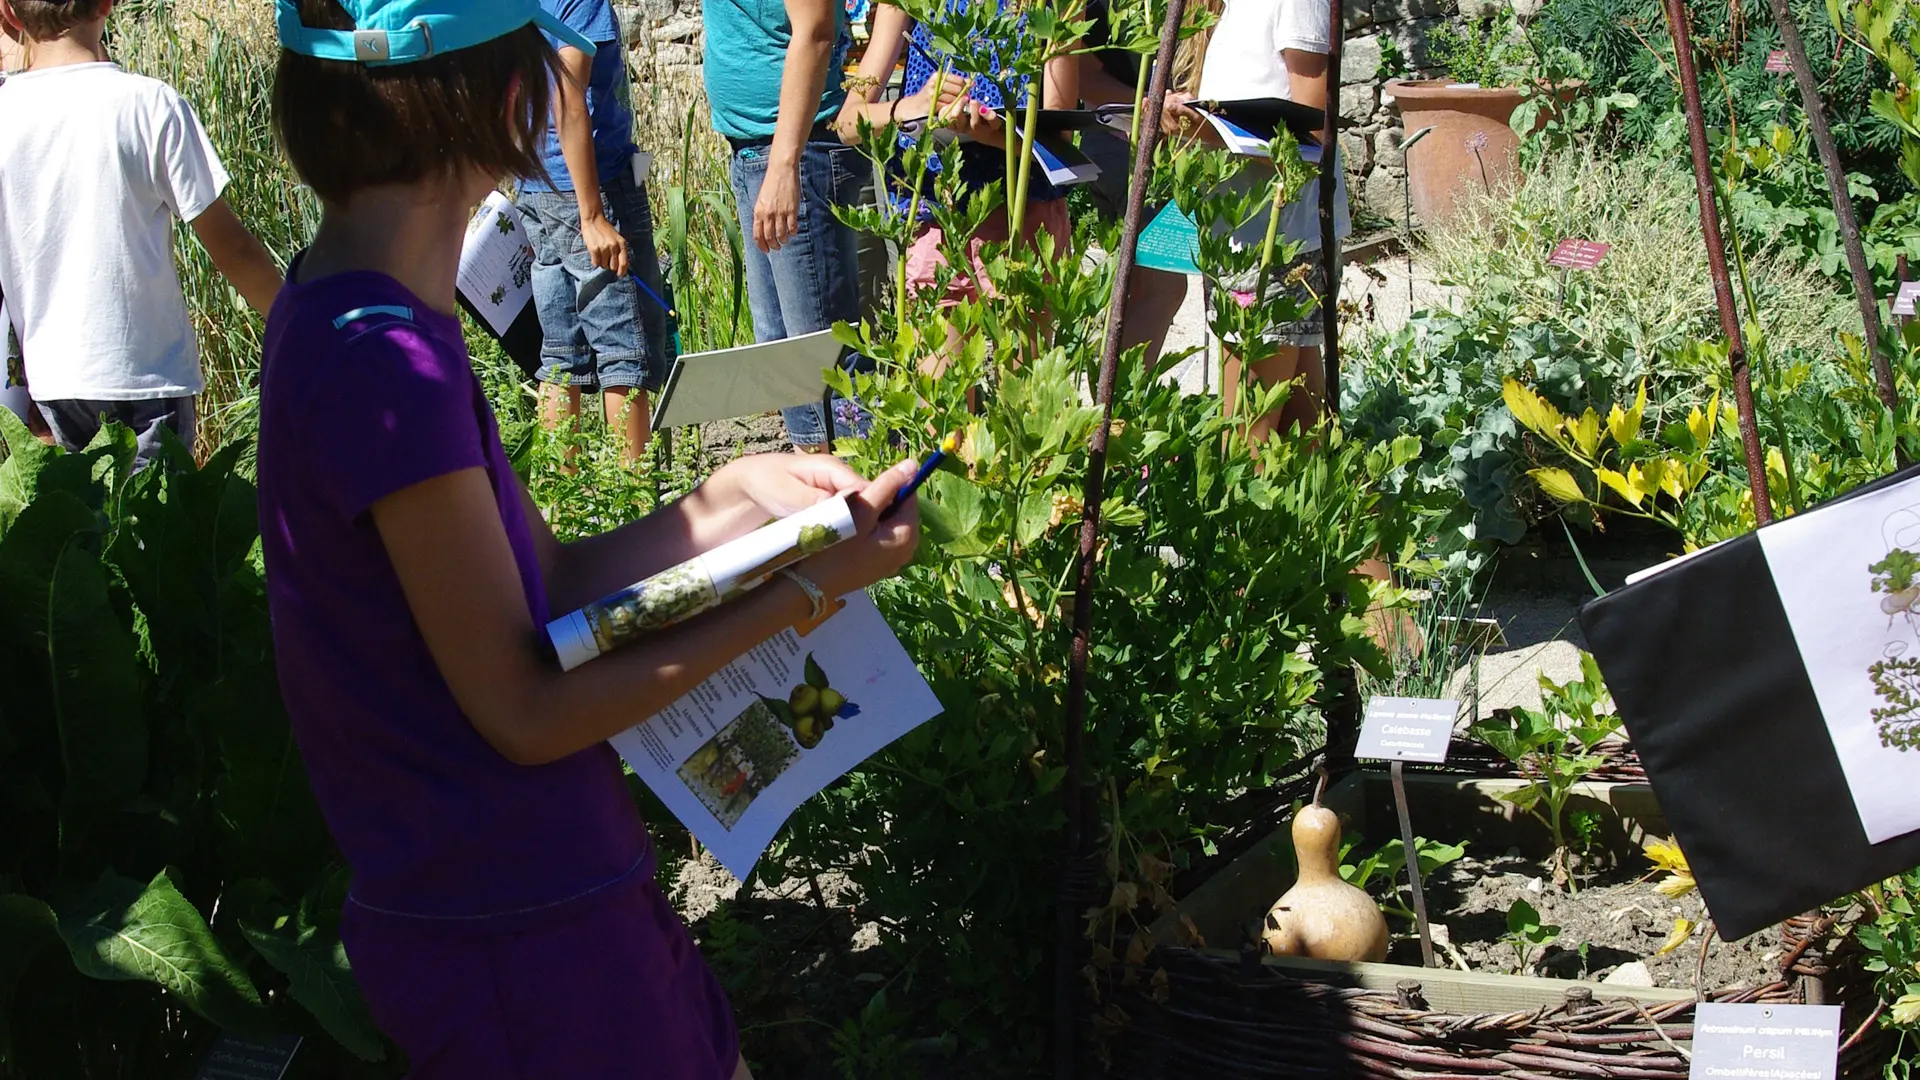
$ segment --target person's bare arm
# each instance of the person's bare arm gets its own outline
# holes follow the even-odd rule
[[[768,454],[739,459],[721,468],[692,492],[642,518],[612,531],[561,545],[527,499],[526,504],[551,605],[556,612],[575,609],[822,500],[863,490],[868,482],[844,462],[829,455]]]
[[[798,229],[801,155],[820,106],[837,27],[833,6],[840,0],[784,0],[792,32],[784,60],[777,120],[768,158],[768,168],[753,213],[753,241],[764,252],[778,251]]]
[[[265,247],[236,217],[225,197],[217,200],[190,223],[197,237],[219,271],[254,309],[265,317],[283,283],[283,276]]]
[[[1318,109],[1327,109],[1329,100],[1329,73],[1328,56],[1324,53],[1290,49],[1286,49],[1281,52],[1290,82],[1289,99],[1299,104]]]
[[[563,45],[558,51],[562,69],[553,102],[554,121],[567,170],[573,184],[580,215],[582,236],[594,266],[625,276],[629,271],[629,255],[624,238],[605,216],[587,96],[594,57],[578,49]]]
[[[899,60],[912,20],[902,8],[881,2],[874,6],[867,48],[858,67],[855,79],[856,90],[849,93],[833,125],[845,144],[856,144],[859,139],[859,121],[864,118],[870,125],[877,126],[886,123],[885,107],[875,110],[871,107],[878,102]]]
[[[1058,56],[1049,61],[1044,70],[1042,108],[1050,110],[1068,110],[1077,108],[1080,102],[1080,58],[1075,51],[1080,47],[1076,42],[1065,55]]]
[[[371,508],[373,520],[437,669],[477,733],[508,760],[527,766],[550,762],[590,747],[671,704],[744,651],[810,614],[811,601],[794,583],[782,580],[565,674],[545,655],[526,605],[517,567],[484,469],[471,468],[426,481],[383,498]],[[886,472],[852,501],[861,534],[803,562],[802,570],[830,595],[843,595],[896,572],[910,559],[917,536],[917,505],[913,501],[890,521],[876,525],[878,511],[912,476],[904,466]]]
[[[1093,52],[1087,52],[1078,56],[1079,95],[1082,102],[1090,107],[1108,104],[1134,104],[1137,87],[1122,82],[1111,75]]]

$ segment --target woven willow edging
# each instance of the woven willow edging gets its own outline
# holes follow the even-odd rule
[[[1342,987],[1306,979],[1249,958],[1166,947],[1153,952],[1144,966],[1154,974],[1113,990],[1092,1017],[1113,1077],[1367,1077],[1430,1080],[1617,1078],[1624,1080],[1685,1080],[1694,1001],[1651,1003],[1595,999],[1593,985],[1569,982],[1558,998],[1528,1011],[1469,1015],[1430,1010],[1420,996],[1415,968],[1398,992]],[[1840,1076],[1859,1080],[1878,1078],[1889,1049],[1867,999],[1846,1004]],[[1801,979],[1789,978],[1760,987],[1711,992],[1708,1001],[1802,1004]],[[1556,980],[1541,980],[1544,995],[1554,994]]]

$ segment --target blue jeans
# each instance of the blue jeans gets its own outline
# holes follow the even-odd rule
[[[778,252],[762,252],[752,241],[754,208],[768,171],[768,148],[764,145],[745,145],[733,152],[730,177],[745,240],[745,277],[757,341],[764,342],[830,329],[837,320],[857,324],[861,316],[858,236],[834,215],[834,207],[856,205],[871,169],[857,149],[834,142],[808,142],[802,151],[797,232]],[[820,403],[789,407],[782,411],[791,441],[798,446],[819,446],[826,441]],[[873,420],[864,408],[834,396],[834,428],[836,435],[867,434]],[[854,356],[848,366],[857,370],[871,370],[871,361]]]
[[[663,386],[671,366],[667,312],[627,278],[618,279],[592,298],[583,310],[576,302],[581,284],[596,273],[583,239],[577,200],[573,192],[522,192],[514,200],[536,252],[530,280],[543,335],[539,381],[593,390],[637,387],[654,392]],[[631,267],[658,296],[665,297],[646,190],[625,169],[602,183],[601,202],[608,219],[627,241]]]

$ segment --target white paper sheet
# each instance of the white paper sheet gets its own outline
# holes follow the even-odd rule
[[[519,216],[506,196],[496,192],[490,194],[469,223],[458,269],[457,286],[497,336],[504,335],[532,299],[530,279],[535,253]]]
[[[941,705],[864,591],[845,596],[846,608],[802,637],[791,628],[752,649],[669,708],[610,740],[632,769],[726,869],[743,881],[794,809],[881,748],[941,712]],[[808,690],[819,696],[806,675],[809,657],[844,704],[828,729],[798,721]],[[809,748],[802,744],[815,734],[819,740]]]
[[[1887,592],[1888,573],[1870,571],[1896,551],[1910,552],[1920,563],[1920,480],[1911,480],[1783,521],[1759,531],[1757,535],[1867,837],[1874,844],[1920,829],[1920,748],[1900,748],[1903,738],[1920,745],[1920,588]]]

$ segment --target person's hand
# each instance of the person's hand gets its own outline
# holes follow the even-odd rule
[[[797,162],[791,169],[770,164],[754,207],[753,218],[753,242],[763,252],[776,252],[796,234],[800,198]]]
[[[951,72],[937,73],[921,90],[900,100],[891,113],[894,119],[901,121],[927,119],[930,126],[939,126],[957,117],[970,91],[971,77]]]
[[[1189,131],[1204,124],[1203,118],[1189,105],[1194,99],[1191,94],[1169,90],[1163,98],[1161,122],[1161,133],[1167,135]]]
[[[609,270],[623,278],[630,272],[628,249],[624,238],[605,217],[596,217],[582,221],[582,237],[595,267]]]
[[[1004,149],[1006,137],[1006,122],[996,111],[970,98],[951,124],[953,130],[982,144]]]
[[[841,459],[825,454],[770,453],[740,458],[719,469],[707,483],[717,488],[719,497],[751,503],[769,518],[783,518],[836,495],[856,493],[867,487],[869,483]]]
[[[856,526],[856,535],[800,562],[798,569],[831,597],[840,597],[897,574],[912,559],[918,543],[920,518],[917,494],[906,501],[886,522],[879,522],[879,515],[893,500],[896,493],[913,479],[919,463],[908,459],[880,475],[847,501]]]

